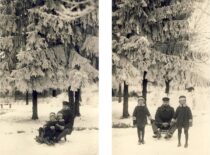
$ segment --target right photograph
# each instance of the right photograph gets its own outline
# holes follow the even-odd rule
[[[210,99],[210,15],[210,0],[112,0],[112,141],[113,155],[137,155],[141,154],[154,155],[209,155],[210,153]]]

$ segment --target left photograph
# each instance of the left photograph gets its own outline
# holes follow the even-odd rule
[[[99,62],[98,33],[98,0],[0,0],[0,103],[0,139],[1,155],[44,155],[48,154],[53,155],[63,154],[90,155],[98,155],[98,118],[99,114],[98,103]]]

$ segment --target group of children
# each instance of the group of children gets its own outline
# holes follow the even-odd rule
[[[60,112],[57,113],[57,115],[53,112],[51,112],[49,116],[49,121],[47,121],[45,125],[42,127],[40,127],[38,131],[39,131],[39,135],[35,138],[37,142],[41,143],[45,143],[49,145],[53,145],[56,141],[57,143],[57,138],[60,133],[65,129],[65,122],[63,118],[63,114]]]
[[[178,130],[178,147],[182,146],[181,145],[181,137],[182,129],[184,129],[185,139],[185,143],[184,147],[187,148],[188,146],[188,131],[190,126],[192,126],[192,114],[191,109],[187,106],[186,101],[186,97],[184,96],[180,96],[179,99],[179,104],[180,104],[177,108],[172,120],[172,123],[175,123]],[[138,104],[135,108],[133,114],[133,125],[136,126],[137,126],[138,142],[140,144],[145,144],[144,138],[145,132],[145,126],[147,123],[147,116],[152,122],[152,118],[148,109],[145,104],[145,101],[143,97],[139,97],[138,100]]]

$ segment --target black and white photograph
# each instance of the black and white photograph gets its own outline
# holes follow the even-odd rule
[[[0,0],[0,155],[57,155],[61,154],[84,155],[98,155],[98,117],[99,113],[98,108],[99,102],[98,95],[99,89],[98,85],[99,79],[99,54],[98,35],[99,31],[98,12],[98,0]]]
[[[141,154],[154,155],[206,155],[210,154],[209,143],[210,145],[210,100],[210,56],[210,14],[209,10],[210,4],[210,0],[112,0],[112,155],[137,155]]]

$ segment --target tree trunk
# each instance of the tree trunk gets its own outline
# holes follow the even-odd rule
[[[147,89],[148,79],[147,81],[146,76],[147,72],[145,70],[144,72],[142,84],[142,96],[143,96],[145,100],[145,104],[146,104],[147,98]]]
[[[16,92],[14,92],[14,99],[16,103],[17,97]]]
[[[29,105],[29,94],[27,90],[26,93],[26,105]]]
[[[33,105],[32,109],[33,113],[32,115],[32,119],[34,120],[38,119],[38,114],[37,101],[38,94],[37,91],[33,90],[32,93],[32,107]]]
[[[122,99],[122,92],[121,83],[119,84],[118,97],[118,102],[121,103]]]
[[[80,112],[80,89],[78,89],[75,93],[75,116],[80,116],[81,115]]]
[[[57,90],[53,89],[52,92],[52,96],[55,97],[57,96]]]
[[[99,59],[100,58],[96,57],[96,69],[99,70]]]
[[[165,80],[165,87],[166,85],[165,90],[165,92],[168,96],[170,92],[170,82],[173,80]]]
[[[68,95],[69,101],[69,105],[74,111],[74,92],[72,91],[70,85],[68,88]]]
[[[129,117],[128,106],[128,96],[129,98],[128,89],[128,84],[127,86],[126,82],[124,82],[124,86],[123,101],[123,114],[122,118],[128,118]]]

